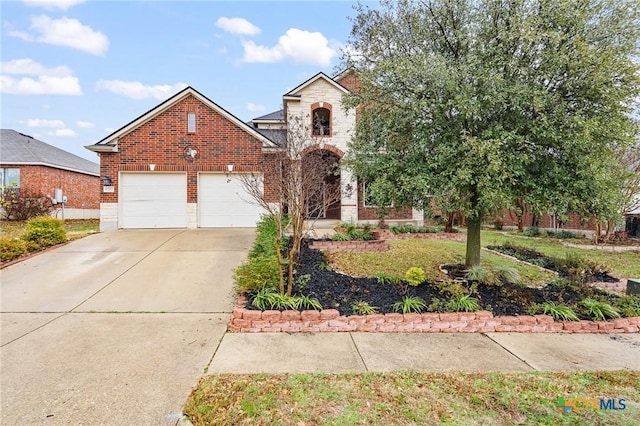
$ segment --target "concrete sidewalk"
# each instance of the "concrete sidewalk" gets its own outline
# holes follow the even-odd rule
[[[208,373],[332,373],[399,370],[484,372],[489,371],[551,371],[640,369],[640,334],[564,334],[542,333],[489,333],[485,334],[463,333],[420,334],[416,333],[301,333],[297,334],[275,333],[226,333],[212,360]]]

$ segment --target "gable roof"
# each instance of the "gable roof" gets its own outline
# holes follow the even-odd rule
[[[325,80],[336,88],[344,93],[350,93],[350,91],[346,88],[337,82],[333,79],[322,72],[320,72],[315,75],[304,82],[287,93],[283,97],[286,99],[294,99],[299,98],[300,94],[298,93],[308,86],[321,79]]]
[[[20,133],[12,129],[0,129],[0,164],[25,165],[39,165],[91,175],[95,176],[99,176],[100,169],[99,165],[76,155],[63,150],[36,139],[31,136]]]
[[[190,95],[197,99],[263,143],[263,147],[275,147],[274,142],[269,139],[217,104],[190,86],[189,86],[158,105],[96,143],[92,145],[85,146],[85,148],[95,152],[117,152],[117,147],[118,139],[148,121],[162,113]]]

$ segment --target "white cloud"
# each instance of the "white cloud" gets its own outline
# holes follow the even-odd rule
[[[35,31],[37,34],[16,30],[11,30],[8,34],[22,39],[26,41],[32,41],[55,45],[66,46],[96,55],[102,55],[107,51],[109,44],[108,38],[102,33],[94,30],[90,27],[84,25],[76,19],[63,17],[59,19],[53,19],[45,15],[41,15],[32,17],[30,29]]]
[[[36,62],[29,58],[24,58],[0,63],[0,92],[3,93],[25,95],[81,95],[82,93],[78,79],[73,74],[71,69],[65,66],[60,66],[53,68],[48,68]]]
[[[91,128],[95,127],[95,124],[91,122],[85,121],[77,121],[76,124],[78,127],[83,128]]]
[[[239,18],[235,17],[233,18],[221,17],[216,21],[216,26],[228,32],[233,34],[244,35],[256,35],[261,32],[260,28],[256,26],[247,20],[243,18]]]
[[[246,62],[252,62],[269,63],[290,60],[295,63],[313,65],[326,66],[330,65],[332,58],[336,56],[338,52],[333,48],[329,46],[329,42],[321,32],[310,32],[294,28],[290,28],[284,35],[280,36],[277,44],[272,47],[256,45],[253,41],[242,41],[244,52],[243,60]]]
[[[248,111],[252,112],[256,112],[263,111],[267,108],[264,105],[256,104],[249,102],[246,107]]]
[[[96,90],[106,90],[116,94],[123,95],[135,99],[141,99],[154,98],[160,100],[164,100],[187,87],[187,84],[180,82],[169,85],[144,85],[143,83],[135,81],[107,80],[99,80],[96,85]]]
[[[56,129],[53,131],[49,132],[49,135],[54,136],[68,137],[72,137],[76,135],[76,134],[72,129],[64,128],[62,129]]]
[[[2,62],[2,74],[18,74],[41,75],[45,75],[55,77],[65,77],[71,75],[72,73],[71,69],[66,66],[60,66],[53,68],[47,68],[41,64],[29,58],[23,58],[6,62]]]
[[[36,119],[27,119],[25,124],[29,127],[42,128],[52,128],[61,129],[65,127],[64,121],[58,120]]]
[[[31,7],[40,7],[44,8],[48,10],[57,9],[66,10],[69,8],[78,4],[84,3],[85,0],[23,0],[24,4]]]
[[[115,128],[107,127],[103,129],[105,130],[104,131],[109,134],[114,132],[115,130]]]

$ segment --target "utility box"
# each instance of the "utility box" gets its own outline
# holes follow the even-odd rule
[[[627,281],[627,285],[626,294],[629,295],[640,295],[640,278],[629,278]]]

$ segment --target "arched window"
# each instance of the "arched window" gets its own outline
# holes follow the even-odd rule
[[[312,126],[313,132],[311,133],[315,136],[327,136],[331,135],[331,114],[329,109],[321,107],[322,108],[315,108],[312,112]]]

